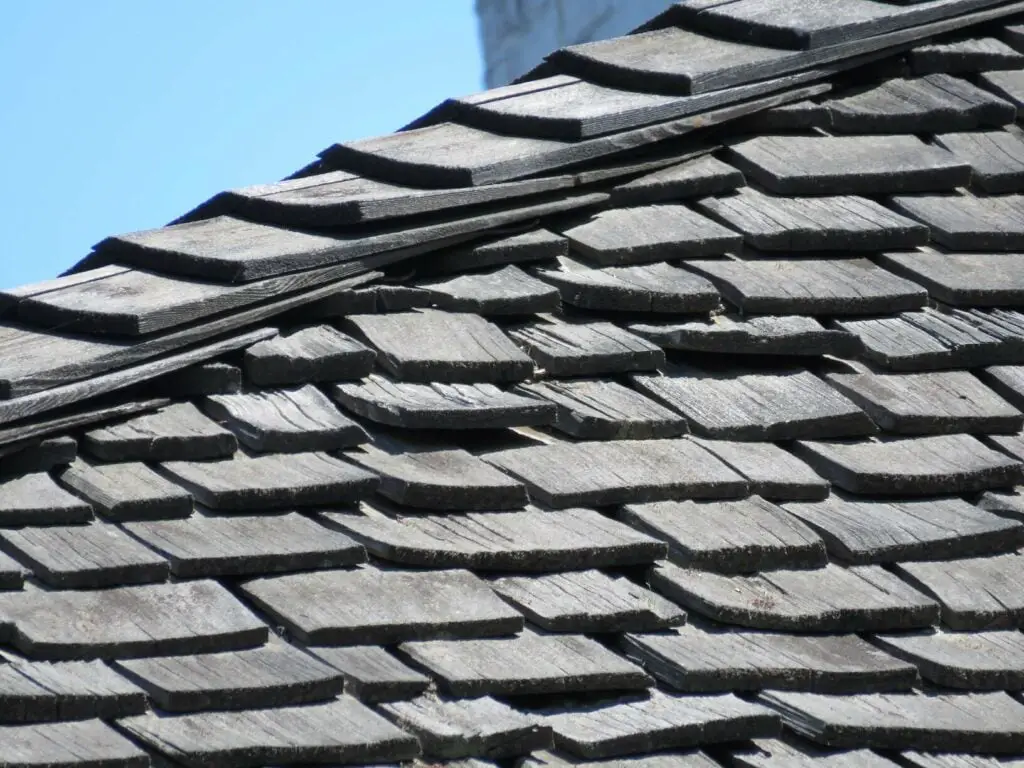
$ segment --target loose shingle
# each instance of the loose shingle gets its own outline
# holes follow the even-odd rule
[[[704,369],[688,366],[672,366],[659,376],[637,375],[631,377],[635,386],[684,415],[696,434],[717,439],[763,441],[832,437],[851,437],[875,434],[878,430],[865,413],[852,402],[809,371],[790,369],[764,371],[735,367],[724,370]]]
[[[651,563],[665,554],[665,546],[656,540],[588,509],[541,510],[530,507],[524,510],[504,512],[472,512],[464,514],[403,515],[403,510],[389,511],[386,507],[364,503],[360,514],[326,512],[325,518],[365,545],[373,555],[382,559],[415,567],[463,567],[481,570],[543,571]]]
[[[209,462],[168,462],[161,465],[162,469],[191,492],[197,501],[210,508],[231,511],[245,511],[280,508],[298,505],[311,506],[335,504],[367,497],[377,486],[376,476],[348,463],[323,453],[271,454],[247,456],[240,453],[231,459]]]
[[[743,496],[748,486],[739,475],[694,443],[685,439],[639,441],[610,441],[598,443],[560,443],[505,450],[485,455],[483,459],[525,482],[532,496],[547,505],[561,508],[580,505],[603,505],[655,501],[670,498],[723,498]]]
[[[916,665],[924,679],[947,688],[975,690],[1024,690],[1024,635],[1017,631],[997,631],[962,633],[931,630],[924,632],[873,636],[872,640],[893,654]]]
[[[629,330],[667,349],[740,355],[816,356],[829,355],[851,358],[863,349],[863,344],[854,333],[838,330],[826,329],[815,318],[798,316],[764,316],[744,317],[737,315],[717,315],[709,319],[683,322],[647,323],[633,323],[627,326]]]
[[[552,319],[518,327],[509,332],[509,336],[527,351],[539,368],[554,376],[589,376],[641,370],[653,370],[665,362],[665,354],[660,347],[609,322],[567,322]]]
[[[0,727],[0,742],[4,745],[0,763],[1,768],[92,768],[99,765],[103,768],[147,768],[151,765],[148,753],[99,719],[90,719],[71,722],[37,724]]]
[[[184,520],[129,523],[124,526],[130,533],[167,558],[172,573],[180,578],[247,575],[338,567],[359,564],[367,559],[362,547],[340,532],[326,528],[299,514],[289,513],[284,515],[239,516],[218,517],[206,515],[196,515]]]
[[[238,366],[222,362],[210,362],[191,366],[171,374],[153,380],[154,389],[173,397],[198,397],[208,395],[233,393],[239,391],[242,385],[242,371]]]
[[[918,309],[927,303],[927,292],[918,285],[884,270],[865,259],[764,259],[745,260],[685,261],[685,267],[709,278],[721,292],[724,298],[747,314],[867,315]]]
[[[743,175],[738,170],[715,158],[707,155],[662,169],[617,186],[611,192],[611,203],[617,207],[637,205],[718,194],[743,186],[745,182]]]
[[[719,306],[719,294],[711,283],[702,277],[663,262],[635,266],[592,268],[575,259],[562,257],[556,265],[535,267],[535,272],[541,279],[557,287],[561,294],[561,300],[570,305],[590,310],[672,313],[699,313],[711,311]]]
[[[972,185],[989,194],[1000,194],[1024,191],[1024,141],[1020,129],[1010,128],[1003,131],[956,133],[937,135],[935,141],[972,166]]]
[[[326,395],[311,384],[296,389],[260,390],[242,393],[215,395],[208,397],[204,405],[206,411],[233,431],[241,443],[256,451],[291,453],[310,451],[332,451],[361,444],[368,439],[364,430],[356,423],[339,412]]]
[[[125,660],[116,663],[117,669],[142,686],[160,709],[172,712],[190,712],[211,709],[256,709],[266,707],[279,707],[334,698],[342,692],[344,680],[339,672],[322,662],[288,644],[276,640],[263,647],[233,652]]]
[[[935,372],[897,374],[855,373],[833,373],[826,376],[829,382],[867,412],[873,421],[888,433],[907,434],[1018,432],[1024,425],[1024,415],[985,386],[968,371]]]
[[[750,493],[759,495],[770,500],[816,500],[826,497],[829,492],[829,483],[817,474],[806,464],[773,443],[733,442],[690,437],[692,441],[706,449],[748,480]]]
[[[410,429],[497,429],[510,427],[546,425],[555,421],[556,407],[550,403],[504,391],[491,384],[451,384],[443,383],[421,384],[394,381],[383,376],[372,375],[363,382],[336,384],[329,392],[344,408],[362,417],[378,423]]]
[[[912,438],[885,438],[867,441],[800,441],[795,447],[799,455],[817,471],[841,489],[860,494],[922,496],[945,493],[965,493],[1012,485],[1024,481],[1024,467],[1019,463],[989,448],[973,437],[963,434]]]
[[[348,647],[319,647],[310,650],[314,655],[341,672],[344,678],[346,691],[364,702],[378,702],[411,699],[426,691],[431,682],[427,676],[407,666],[385,650],[377,646],[352,646]]]
[[[611,577],[597,570],[579,570],[535,576],[507,576],[493,580],[490,585],[498,594],[524,614],[531,623],[548,631],[594,633],[630,631],[654,631],[685,623],[686,614],[673,603],[623,577]]]
[[[729,160],[747,176],[772,192],[784,195],[878,195],[888,193],[944,191],[967,185],[970,179],[970,167],[942,148],[926,144],[912,135],[886,136],[758,136],[730,146]]]
[[[36,589],[0,596],[0,631],[12,632],[11,645],[32,658],[53,660],[133,658],[138,656],[221,651],[258,645],[266,640],[268,628],[222,586],[211,580],[123,587],[91,591],[44,591]]]
[[[686,420],[680,415],[636,391],[614,381],[596,379],[554,380],[526,383],[517,388],[518,392],[539,397],[553,403],[558,411],[553,427],[559,431],[584,440],[653,439],[676,437],[688,432]]]
[[[1019,254],[960,254],[915,251],[910,253],[890,253],[879,256],[879,263],[891,271],[916,282],[925,288],[934,299],[953,306],[980,307],[1019,306],[1024,303],[1024,267]]]
[[[6,453],[0,457],[0,478],[20,476],[27,474],[49,472],[55,468],[67,466],[74,461],[78,454],[78,441],[70,436],[48,437],[11,453]]]
[[[117,526],[99,521],[88,525],[31,527],[0,532],[0,548],[30,568],[38,580],[57,589],[93,588],[164,581],[168,574],[168,564],[166,560],[126,534]]]
[[[479,579],[469,572],[457,570],[422,572],[389,571],[365,567],[360,569],[325,571],[259,578],[243,584],[243,592],[303,642],[316,645],[384,644],[441,637],[477,637],[516,633],[523,627],[523,617],[502,601]]]
[[[923,222],[930,228],[932,240],[951,250],[976,251],[1024,251],[1024,196],[1015,194],[991,197],[980,197],[965,193],[952,195],[904,195],[891,198],[890,203],[897,211]]]
[[[467,247],[456,246],[431,253],[425,257],[424,267],[435,273],[461,273],[471,270],[513,263],[523,263],[556,258],[568,254],[568,241],[563,237],[547,230],[538,228],[518,234],[490,239]]]
[[[1024,55],[995,37],[975,37],[960,40],[922,45],[911,50],[908,55],[908,62],[915,73],[921,75],[936,73],[975,73],[987,70],[1016,69],[1024,65]]]
[[[0,481],[0,525],[6,526],[29,525],[55,525],[87,522],[93,518],[92,508],[89,504],[61,488],[48,474],[39,472]]]
[[[785,505],[786,511],[802,520],[821,535],[832,555],[854,565],[891,563],[907,560],[925,560],[972,556],[1012,550],[1024,544],[1024,525],[982,510],[956,497],[907,500],[864,500],[832,494],[829,498],[817,503],[791,503]]]
[[[0,721],[7,723],[25,723],[100,718],[109,719],[141,714],[147,710],[146,695],[141,689],[99,661],[85,662],[59,662],[55,663],[12,660],[11,663],[0,664]]]
[[[895,571],[903,578],[934,597],[942,606],[941,618],[945,625],[956,630],[976,630],[1024,627],[1024,592],[1020,587],[1024,580],[1024,556],[1016,553],[947,561],[923,562],[905,562],[895,566]]]
[[[246,350],[244,361],[246,377],[259,386],[282,386],[314,382],[359,379],[370,373],[374,359],[374,352],[331,326],[319,325],[302,329],[258,343]]]
[[[208,712],[170,717],[151,714],[119,720],[119,726],[147,745],[193,768],[244,768],[255,765],[309,763],[353,763],[398,762],[416,757],[420,750],[415,738],[398,729],[382,717],[350,697],[343,696],[331,702],[311,706],[219,712]]]
[[[426,756],[449,759],[480,757],[495,759],[515,757],[552,746],[552,732],[550,727],[489,697],[461,700],[446,700],[427,695],[408,702],[387,703],[381,706],[383,713],[399,725],[415,734],[421,743]]]
[[[811,691],[821,693],[860,693],[909,689],[917,680],[917,668],[885,653],[855,635],[804,636],[778,633],[708,629],[691,625],[664,634],[626,635],[624,645],[627,655],[640,663],[670,689],[690,693],[711,693],[753,691],[766,689]]]
[[[117,521],[174,518],[188,517],[192,510],[192,497],[187,491],[158,474],[142,463],[93,464],[79,457],[67,470],[60,473],[57,478],[61,484],[85,497],[97,511],[109,519]]]
[[[743,241],[740,235],[710,220],[681,204],[664,204],[630,208],[619,208],[602,211],[586,222],[562,231],[574,251],[600,266],[619,266],[640,264],[684,257],[696,257],[720,255],[738,249]]]
[[[824,543],[812,530],[779,507],[757,496],[741,500],[697,502],[693,501],[668,501],[624,506],[619,514],[622,519],[638,529],[668,542],[670,560],[680,566],[704,569],[725,573],[746,573],[783,567],[795,568],[823,566],[827,561]]]
[[[1024,749],[1024,707],[1004,693],[972,694],[868,694],[840,697],[812,693],[772,692],[759,695],[758,700],[778,711],[786,725],[802,736],[823,745],[846,748],[907,749],[961,752],[1015,753]]]
[[[598,691],[612,691],[649,688],[654,682],[640,668],[595,641],[580,635],[547,635],[527,630],[514,638],[438,641],[402,644],[401,650],[417,663],[434,674],[445,691],[460,698],[487,695],[503,696]]]
[[[206,417],[192,403],[184,402],[171,405],[154,413],[141,415],[115,425],[100,428],[86,433],[83,439],[84,445],[92,454],[107,462],[192,460],[219,458],[232,455],[237,447],[235,436]]]
[[[933,74],[913,79],[894,78],[876,86],[825,102],[829,115],[828,129],[841,133],[868,134],[906,134],[935,133],[970,130],[981,125],[1003,125],[1013,122],[1017,114],[1014,105],[967,81],[944,74]]]
[[[748,246],[767,251],[864,251],[911,247],[928,242],[928,228],[922,224],[902,216],[867,198],[852,196],[787,197],[770,195],[758,189],[746,187],[731,195],[701,200],[697,205],[699,209],[742,233]]]
[[[486,272],[466,274],[417,282],[413,285],[425,293],[427,303],[450,312],[470,312],[488,316],[503,315],[517,315],[556,311],[560,308],[560,298],[556,290],[526,273],[514,264]]]
[[[648,753],[659,750],[685,748],[753,738],[769,738],[779,734],[779,720],[770,710],[729,695],[715,696],[675,696],[653,690],[648,698],[608,703],[550,713],[544,721],[553,728],[556,748],[578,757],[593,760]]]
[[[852,632],[927,627],[938,619],[939,605],[878,566],[841,567],[832,563],[818,570],[777,570],[749,576],[728,576],[666,564],[652,570],[650,576],[652,587],[687,608],[720,622],[759,629],[805,632]]]
[[[525,506],[528,499],[525,487],[514,479],[498,471],[484,461],[461,449],[441,450],[408,450],[403,453],[391,453],[369,447],[363,451],[345,454],[348,459],[378,474],[381,478],[378,493],[399,504],[424,509],[451,510],[492,510],[515,509]]]
[[[474,314],[444,312],[436,309],[378,315],[355,315],[347,320],[377,351],[378,363],[398,379],[418,382],[473,383],[515,381],[529,378],[533,370],[533,362],[507,338],[498,327]]]

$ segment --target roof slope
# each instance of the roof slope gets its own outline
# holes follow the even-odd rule
[[[1024,432],[1024,138],[1017,120],[1024,98],[1024,3],[993,0],[689,0],[627,37],[560,50],[521,83],[445,103],[397,134],[332,147],[288,181],[221,193],[166,228],[107,238],[64,277],[0,294],[0,766],[205,767],[462,761],[554,767],[625,760],[645,766],[976,766],[1024,764]]]

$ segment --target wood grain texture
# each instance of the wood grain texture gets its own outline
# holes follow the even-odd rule
[[[26,661],[11,657],[11,663],[0,665],[0,699],[3,703],[2,722],[7,723],[31,723],[98,718],[110,719],[141,714],[147,710],[146,696],[141,689],[99,661],[50,663]]]
[[[1024,598],[1017,586],[1024,575],[1024,556],[1012,553],[990,556],[931,562],[905,562],[895,566],[895,572],[910,583],[934,597],[942,606],[942,622],[953,630],[976,630],[1024,627]]]
[[[753,628],[794,632],[855,632],[895,630],[928,627],[938,619],[939,605],[879,566],[842,567],[832,564],[816,570],[778,570],[745,576],[719,574],[665,564],[652,569],[649,576],[652,587],[689,610],[719,622]]]
[[[293,646],[275,639],[259,648],[221,653],[123,660],[115,662],[115,668],[142,687],[160,709],[170,712],[192,712],[211,709],[228,710],[280,707],[330,699],[342,693],[344,679],[338,671]]]
[[[751,493],[773,501],[786,500],[819,500],[829,495],[829,483],[808,465],[774,443],[725,441],[691,437],[693,441],[704,448],[747,479]]]
[[[349,452],[345,457],[380,476],[379,494],[399,504],[420,509],[452,511],[457,510],[492,510],[517,509],[526,505],[528,499],[525,486],[462,449],[413,451],[390,453],[368,446],[361,452]]]
[[[1011,551],[1024,544],[1024,527],[1018,522],[984,511],[958,498],[947,498],[889,501],[872,501],[832,494],[829,498],[817,503],[788,503],[784,508],[819,533],[834,558],[857,565],[893,563],[908,560],[946,559]]]
[[[1012,71],[993,71],[982,73],[979,77],[979,82],[1001,96],[1009,100],[1019,108],[1024,107],[1024,78],[1019,70]]]
[[[224,587],[208,579],[188,582],[119,587],[111,589],[79,591],[45,591],[35,588],[17,593],[0,594],[0,616],[15,648],[31,658],[42,660],[78,660],[132,658],[141,656],[198,653],[232,650],[262,644],[268,637],[268,628]]]
[[[1024,415],[983,384],[968,371],[933,372],[897,374],[853,373],[831,373],[826,376],[828,382],[864,409],[876,424],[888,433],[907,434],[936,434],[958,432],[980,434],[993,432],[1014,433],[1024,428]]]
[[[589,310],[671,313],[701,313],[716,309],[720,304],[718,293],[712,284],[704,278],[664,262],[636,266],[593,268],[575,259],[560,258],[557,265],[535,267],[534,273],[542,280],[556,287],[560,293],[562,301],[573,306]]]
[[[872,640],[887,651],[916,665],[924,679],[946,688],[976,690],[1024,690],[1024,636],[1018,631],[982,631],[966,634],[936,630],[930,630],[916,633],[872,636]]]
[[[554,635],[540,634],[528,629],[516,637],[469,640],[442,640],[403,644],[399,649],[435,676],[444,692],[459,697],[474,697],[484,695],[503,696],[578,692],[643,690],[653,685],[653,680],[639,667],[598,643],[582,635]]]
[[[688,693],[718,693],[769,690],[793,690],[835,694],[909,690],[917,681],[917,670],[912,664],[896,659],[855,635],[802,636],[779,633],[712,629],[691,625],[661,634],[632,634],[624,636],[623,647],[628,657],[640,663],[670,689]]]
[[[582,223],[562,230],[562,234],[568,239],[572,250],[599,266],[621,266],[655,262],[676,258],[720,255],[738,249],[742,241],[738,234],[680,204],[658,204],[629,208],[615,208],[601,211]]]
[[[648,755],[639,755],[629,758],[628,764],[637,768],[716,768],[720,764],[714,761],[703,752],[694,750],[684,752],[662,753],[656,753]],[[557,752],[537,751],[521,762],[527,768],[567,768],[578,763],[574,762],[567,756]]]
[[[490,238],[470,246],[457,246],[440,250],[418,260],[427,271],[442,274],[461,273],[471,270],[507,264],[540,261],[566,255],[568,251],[568,241],[561,236],[542,228],[531,228],[522,233]]]
[[[475,314],[455,313],[429,309],[419,311],[377,315],[359,315],[348,318],[349,325],[376,350],[378,363],[399,380],[421,382],[466,383],[493,383],[526,379],[532,375],[533,365],[529,357],[511,342],[497,326]]]
[[[242,385],[242,370],[237,366],[222,362],[210,362],[195,365],[156,379],[150,385],[156,390],[164,394],[179,397],[198,397],[216,394],[227,394],[239,391]]]
[[[1024,251],[1024,196],[1018,194],[995,197],[978,197],[970,194],[895,196],[888,203],[898,211],[929,225],[932,240],[952,250],[977,251]]]
[[[479,186],[509,180],[621,153],[721,123],[766,108],[812,96],[827,90],[827,86],[810,85],[689,116],[582,141],[570,141],[502,135],[450,122],[345,144],[336,144],[321,153],[321,158],[330,166],[393,182],[433,187]],[[503,220],[489,226],[505,224]]]
[[[340,532],[326,528],[297,513],[278,515],[216,517],[207,515],[196,515],[184,520],[155,521],[125,524],[124,529],[168,560],[171,573],[180,578],[252,575],[341,567],[359,564],[367,559],[362,547]]]
[[[655,750],[682,749],[728,741],[777,736],[780,730],[778,718],[764,707],[744,701],[731,695],[715,696],[677,696],[654,690],[646,699],[613,701],[590,706],[580,706],[552,712],[544,719],[554,730],[556,748],[577,757],[592,760],[647,754]]]
[[[712,156],[704,156],[662,169],[614,187],[611,192],[611,203],[617,207],[632,206],[719,194],[733,190],[745,184],[745,179],[740,171]]]
[[[759,695],[758,700],[778,711],[786,725],[802,736],[818,743],[838,748],[863,748],[992,753],[1018,753],[1024,744],[1024,707],[1004,693],[972,694],[866,694],[841,698],[813,693],[773,692]]]
[[[244,363],[246,378],[260,386],[283,386],[317,382],[358,379],[368,375],[373,366],[374,352],[332,326],[318,325],[296,330],[256,344],[246,349]]]
[[[70,722],[32,724],[2,728],[5,750],[3,761],[4,768],[28,765],[59,766],[99,765],[112,768],[149,768],[150,754],[98,718]]]
[[[365,702],[381,702],[412,699],[423,693],[431,683],[430,678],[400,661],[382,647],[369,646],[319,647],[309,649],[310,653],[338,670],[344,678],[346,692]]]
[[[912,280],[927,289],[932,297],[948,305],[966,307],[1015,307],[1024,303],[1024,268],[1018,254],[965,254],[916,251],[909,253],[885,253],[878,257],[879,264],[890,271]]]
[[[638,389],[684,415],[696,435],[725,440],[767,441],[830,437],[853,437],[873,434],[878,431],[868,416],[852,402],[809,371],[790,368],[773,370],[733,368],[720,370],[674,365],[664,369],[663,375],[635,375],[630,378]]]
[[[533,498],[549,506],[559,508],[647,502],[675,498],[726,498],[746,495],[747,485],[743,478],[698,445],[685,439],[639,441],[610,441],[599,443],[559,443],[511,449],[483,455],[485,460],[524,482]]]
[[[152,413],[133,417],[125,421],[86,432],[83,438],[83,446],[93,455],[106,462],[157,461],[224,458],[233,454],[238,447],[234,435],[206,417],[190,402],[178,402]]]
[[[117,526],[100,522],[87,525],[32,527],[0,532],[0,548],[30,569],[40,582],[57,589],[96,588],[165,581],[170,571],[165,559],[126,534]]]
[[[7,526],[34,525],[56,525],[87,522],[93,518],[92,507],[86,502],[63,489],[47,473],[39,472],[12,478],[0,482],[0,525]]]
[[[512,634],[523,628],[523,618],[494,594],[483,581],[465,570],[395,571],[364,567],[359,569],[324,571],[258,578],[241,585],[243,593],[303,642],[313,645],[376,645],[449,637],[478,637]]]
[[[518,326],[508,331],[508,336],[528,353],[538,368],[553,376],[590,376],[656,369],[665,362],[665,354],[660,347],[609,322],[566,322],[553,317],[541,321]]]
[[[529,275],[515,265],[508,265],[494,270],[415,282],[415,287],[422,290],[429,305],[452,312],[463,312],[476,313],[486,316],[517,315],[557,311],[560,307],[560,298],[557,290]]]
[[[196,768],[241,768],[255,764],[290,764],[306,762],[372,762],[387,760],[403,761],[417,756],[421,752],[415,738],[397,728],[378,714],[346,695],[329,702],[312,706],[238,711],[215,711],[161,718],[152,713],[119,721],[119,726],[140,741]]]
[[[923,75],[938,73],[972,74],[984,71],[1020,68],[1024,63],[1024,54],[995,37],[983,37],[979,36],[945,42],[925,44],[914,48],[908,55],[908,62],[914,74]]]
[[[550,727],[541,724],[536,717],[529,716],[489,697],[461,700],[447,700],[432,696],[425,696],[406,702],[395,702],[381,705],[381,711],[402,728],[416,735],[425,755],[436,758],[451,759],[486,757],[494,759],[511,758],[528,754],[534,750],[552,747],[552,732]]]
[[[598,379],[542,380],[521,385],[514,391],[544,399],[554,404],[558,410],[553,429],[583,440],[655,439],[677,437],[688,432],[686,421],[682,416],[636,391],[614,381]]]
[[[602,633],[632,631],[656,631],[683,624],[686,620],[686,613],[673,603],[623,577],[611,577],[598,570],[576,570],[542,575],[498,577],[491,582],[492,589],[526,616],[532,624],[550,632]]]
[[[56,479],[64,486],[88,500],[98,512],[108,519],[116,521],[188,517],[192,510],[192,498],[188,491],[163,477],[144,464],[137,462],[98,464],[79,457],[70,467],[56,475]]]
[[[986,194],[1004,194],[1024,191],[1024,136],[1019,128],[1010,127],[1002,131],[979,131],[963,133],[946,133],[935,136],[935,142],[972,166],[971,187]]]
[[[370,494],[377,487],[377,477],[353,465],[323,453],[310,452],[290,454],[236,455],[230,459],[207,462],[166,462],[160,465],[162,471],[191,493],[199,503],[211,508],[232,511],[249,511],[302,506],[332,505],[360,499]]]
[[[725,314],[706,319],[678,322],[634,322],[626,326],[629,330],[667,349],[740,355],[814,356],[833,355],[840,357],[854,357],[864,346],[854,333],[826,328],[814,318],[801,316],[761,316],[747,317]]]
[[[213,395],[204,400],[203,407],[207,413],[231,430],[241,443],[252,450],[263,452],[290,453],[313,451],[331,451],[354,446],[365,442],[368,438],[364,430],[355,422],[341,413],[324,393],[311,384],[292,389],[254,390],[232,394]]]
[[[710,570],[722,573],[747,573],[778,568],[811,568],[823,566],[827,561],[824,544],[815,532],[779,507],[757,496],[753,496],[743,500],[699,502],[691,501],[673,501],[626,505],[618,512],[618,517],[639,530],[668,543],[670,560],[680,566]]]
[[[850,95],[836,97],[824,102],[828,115],[828,123],[821,126],[842,134],[885,134],[940,133],[971,130],[983,126],[999,126],[1014,122],[1017,110],[1014,105],[965,80],[945,74],[933,74],[913,79],[893,78],[877,86],[856,90]]]
[[[361,383],[342,383],[329,388],[328,393],[347,410],[359,416],[382,424],[413,429],[490,429],[551,424],[556,418],[554,404],[504,391],[491,384],[449,384],[443,383],[421,384],[394,381],[374,373]]]
[[[989,448],[970,435],[955,434],[910,438],[883,438],[876,441],[823,442],[801,441],[794,446],[797,454],[823,476],[837,486],[852,493],[871,495],[925,496],[946,493],[965,493],[1015,485],[1024,481],[1024,467],[1018,462]]]
[[[552,571],[645,564],[664,556],[666,549],[661,542],[588,509],[542,510],[531,507],[520,511],[425,515],[408,515],[409,509],[390,509],[379,504],[363,503],[360,514],[337,512],[323,512],[324,518],[363,544],[375,557],[412,567],[469,568],[479,571]]]
[[[970,179],[970,167],[942,148],[926,144],[914,136],[759,136],[732,145],[727,159],[747,176],[772,192],[783,195],[877,195],[885,193],[944,191],[967,185]]]
[[[730,195],[706,198],[696,203],[698,209],[741,233],[747,245],[767,251],[870,251],[912,247],[928,243],[928,229],[924,225],[900,215],[870,199],[847,195],[842,196],[790,197],[772,195],[751,187],[745,187]]]
[[[825,768],[896,768],[897,763],[868,749],[837,751],[819,747],[805,741],[793,742],[782,739],[756,739],[746,749],[732,750],[732,758],[738,768],[783,768],[790,766],[797,768],[812,761]]]

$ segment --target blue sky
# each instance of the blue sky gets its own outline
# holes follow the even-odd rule
[[[305,164],[330,143],[393,131],[447,97],[481,90],[482,68],[473,0],[8,0],[0,5],[0,172],[5,183],[0,191],[0,288],[51,278],[86,254],[92,245],[107,235],[160,226],[222,189],[277,180]]]

